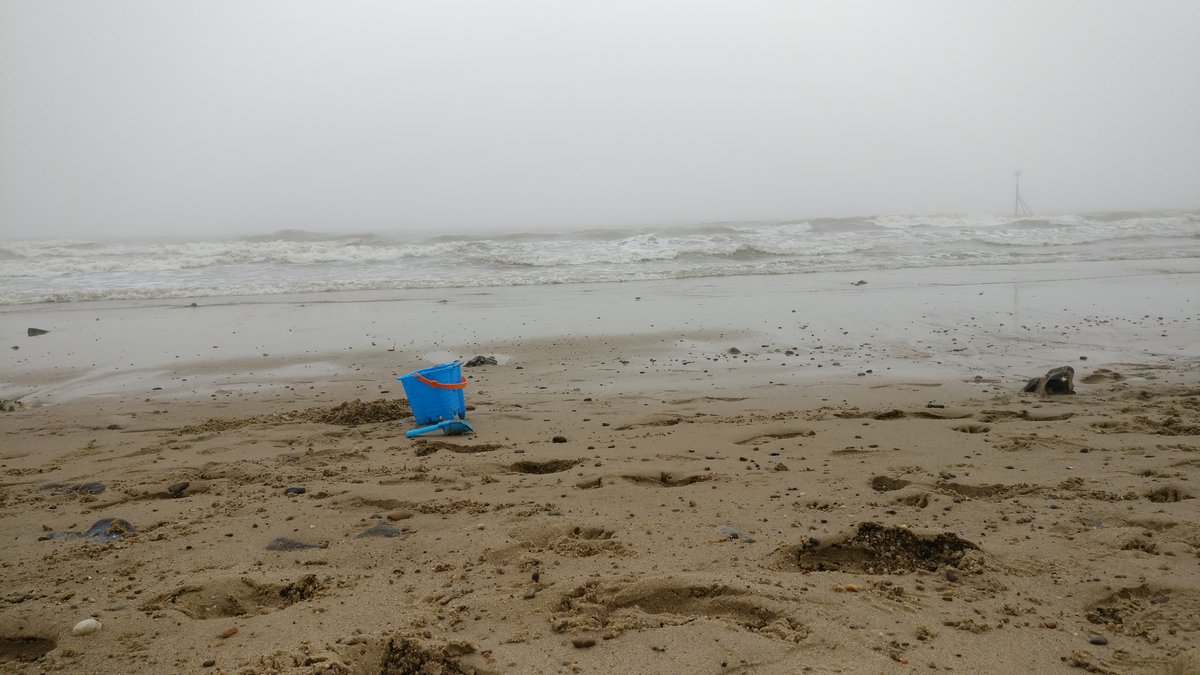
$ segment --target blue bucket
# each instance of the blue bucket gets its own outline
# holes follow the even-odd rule
[[[428,425],[457,418],[464,420],[466,411],[464,391],[468,381],[462,375],[461,362],[454,362],[415,371],[397,378],[401,382],[418,425]]]

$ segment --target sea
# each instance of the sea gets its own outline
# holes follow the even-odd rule
[[[1195,211],[1090,213],[1018,218],[993,215],[884,216],[800,219],[770,222],[721,222],[686,226],[609,228],[562,231],[419,235],[389,232],[337,234],[290,230],[248,236],[0,240],[0,305],[139,299],[173,299],[372,290],[539,285],[686,278],[794,274],[881,269],[1200,257],[1200,212]]]

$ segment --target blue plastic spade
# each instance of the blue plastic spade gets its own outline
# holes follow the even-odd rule
[[[407,438],[411,438],[441,429],[447,435],[460,435],[469,433],[473,433],[473,428],[469,423],[464,420],[455,419],[442,421],[435,424],[411,430],[405,433]]]

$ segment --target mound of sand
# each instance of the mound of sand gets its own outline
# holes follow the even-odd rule
[[[306,422],[346,426],[395,421],[411,417],[411,411],[408,401],[404,399],[380,399],[366,402],[357,399],[329,407],[312,407],[305,409],[238,418],[210,418],[198,424],[182,427],[175,433],[183,435],[224,431],[256,424],[276,424],[296,422]]]

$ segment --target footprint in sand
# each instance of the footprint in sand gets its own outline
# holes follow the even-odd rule
[[[1116,633],[1134,636],[1154,636],[1177,642],[1190,641],[1189,636],[1200,630],[1200,595],[1193,590],[1144,583],[1138,586],[1124,588],[1107,594],[1086,606],[1085,617],[1088,622]]]
[[[692,583],[675,579],[654,579],[627,585],[606,585],[594,582],[573,589],[562,597],[558,613],[551,618],[551,627],[555,632],[566,633],[637,629],[689,624],[699,620],[715,620],[768,637],[789,642],[800,642],[809,634],[807,626],[784,611],[782,604],[762,594],[731,587],[721,583]]]
[[[557,473],[568,470],[583,460],[557,459],[556,460],[536,461],[530,460],[518,461],[508,466],[510,470],[518,473],[529,474],[548,474]]]
[[[18,672],[18,667],[11,664],[31,664],[58,647],[55,637],[60,629],[55,627],[57,619],[53,614],[36,611],[32,614],[10,614],[0,617],[0,667],[7,665],[14,672]]]
[[[815,431],[806,429],[804,430],[794,430],[763,434],[756,435],[740,441],[736,441],[736,445],[751,446],[758,446],[778,440],[784,440],[799,437],[810,437],[815,436]]]
[[[186,585],[147,601],[140,608],[145,611],[156,611],[166,609],[176,609],[191,618],[201,620],[266,614],[315,597],[326,587],[312,574],[304,576],[289,584],[272,584],[260,583],[245,577],[224,577],[211,580],[202,584]]]
[[[712,480],[714,476],[710,474],[701,474],[678,477],[666,472],[650,475],[626,475],[620,476],[626,480],[641,485],[671,488],[685,486],[700,482]]]

